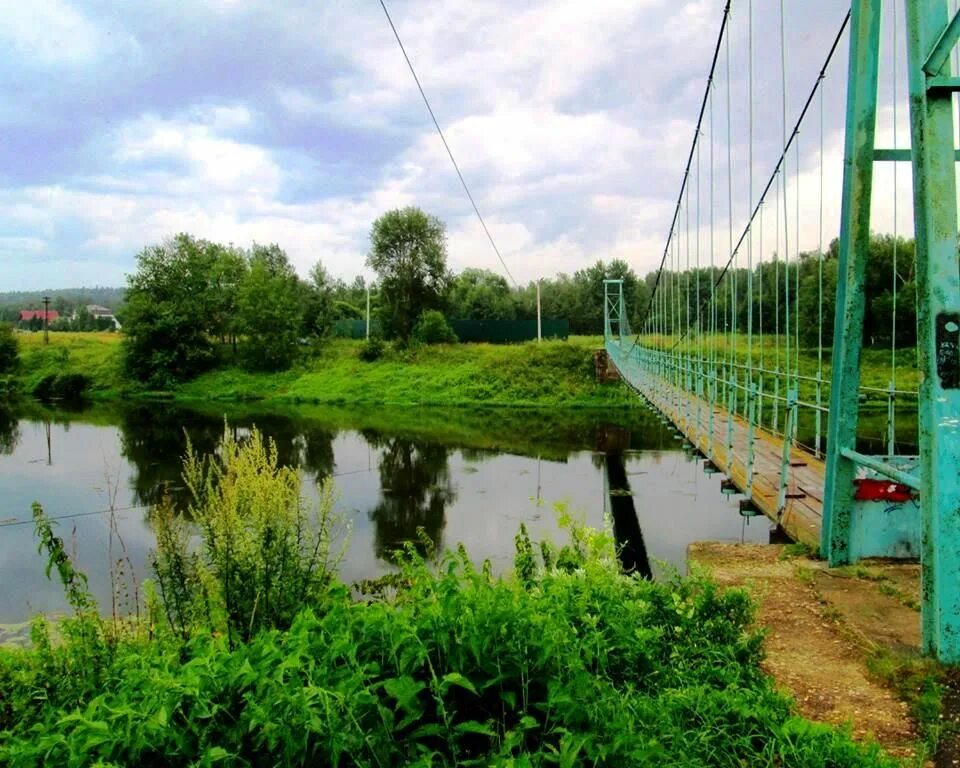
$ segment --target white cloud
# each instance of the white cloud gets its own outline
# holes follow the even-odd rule
[[[28,3],[5,0],[0,5],[0,40],[19,54],[33,60],[35,64],[59,66],[82,64],[97,58],[104,50],[106,42],[98,28],[74,8],[61,0],[33,0]]]
[[[338,276],[349,277],[362,270],[370,223],[387,208],[416,203],[448,222],[451,267],[500,267],[451,167],[378,4],[321,3],[308,8],[252,0],[184,8],[184,35],[200,29],[212,47],[220,32],[231,47],[211,51],[210,65],[224,68],[201,95],[185,79],[142,80],[143,101],[104,127],[97,139],[95,169],[49,174],[0,190],[0,232],[8,250],[69,249],[92,261],[103,253],[132,262],[138,249],[177,231],[232,242],[274,241],[286,248],[302,273],[319,257]],[[502,0],[395,0],[388,5],[467,180],[511,271],[521,282],[558,271],[572,272],[600,258],[625,258],[640,273],[657,267],[691,139],[723,0],[611,0],[586,5],[578,0],[534,0],[519,5]],[[56,68],[82,66],[110,47],[101,28],[58,0],[42,0],[34,19],[19,5],[0,25],[0,38]],[[779,149],[778,69],[758,59],[757,187]],[[833,31],[836,0],[811,0],[807,15],[792,20],[805,50],[790,51],[792,99],[817,72],[804,57]],[[800,247],[816,245],[819,174],[804,134]],[[840,170],[837,110],[828,114],[825,239],[836,232]],[[746,117],[734,106],[734,229],[740,233],[748,207],[744,173]],[[726,179],[724,93],[716,98],[716,224],[724,227]],[[743,95],[744,13],[733,15],[734,103]],[[237,49],[255,22],[264,35],[259,48]],[[876,201],[878,229],[892,214],[890,202]],[[838,57],[831,86],[841,89],[843,56]],[[758,58],[768,56],[769,35],[757,40]],[[902,197],[897,216],[909,221],[909,197]],[[53,35],[42,35],[37,20],[48,19]],[[154,71],[167,52],[151,49]],[[777,13],[755,3],[758,19]],[[706,201],[707,143],[701,180]],[[904,165],[900,185],[910,177]]]
[[[320,100],[313,97],[303,90],[289,87],[281,87],[276,89],[275,96],[277,102],[287,113],[296,118],[309,117],[324,113],[324,104]]]
[[[200,116],[200,121],[193,122],[145,117],[121,128],[114,156],[121,165],[154,161],[181,161],[188,166],[188,175],[182,178],[171,175],[167,183],[185,192],[202,193],[202,189],[231,190],[242,195],[269,198],[279,193],[282,171],[263,147],[223,137],[220,132],[249,124],[251,118],[247,110],[240,108],[217,108]]]

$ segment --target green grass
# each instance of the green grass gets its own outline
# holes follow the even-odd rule
[[[42,334],[19,334],[22,365],[17,379],[20,391],[30,393],[47,376],[79,373],[91,378],[90,396],[103,399],[165,395],[187,401],[219,400],[224,401],[263,400],[296,403],[376,405],[599,407],[636,405],[636,400],[623,386],[596,383],[591,352],[602,344],[599,338],[576,337],[567,342],[554,341],[516,345],[458,344],[395,350],[389,348],[381,359],[366,363],[359,358],[360,341],[332,340],[288,371],[273,373],[251,373],[228,363],[178,387],[173,393],[151,393],[123,376],[121,334],[51,333],[49,346],[44,345]]]
[[[956,722],[944,719],[944,695],[950,685],[956,689],[956,672],[939,664],[934,660],[919,657],[915,654],[899,652],[887,649],[877,649],[867,657],[867,668],[874,677],[896,692],[899,698],[907,704],[912,717],[917,724],[922,743],[931,755],[936,753],[939,743],[945,738],[954,739],[958,736]]]
[[[50,332],[49,345],[44,344],[43,332],[26,332],[16,334],[20,347],[20,369],[17,379],[20,391],[31,393],[42,380],[48,376],[77,373],[87,376],[91,382],[91,394],[104,397],[116,396],[127,385],[122,376],[121,355],[121,333],[82,333]]]
[[[214,371],[184,385],[177,393],[182,398],[229,399],[259,398],[327,404],[412,405],[593,406],[632,406],[634,399],[623,387],[596,384],[591,348],[586,342],[551,342],[510,345],[442,345],[390,351],[373,363],[360,360],[358,342],[335,340],[323,347],[319,357],[299,368],[277,375],[248,373],[232,368]]]
[[[366,363],[359,358],[361,341],[329,340],[311,357],[307,355],[290,370],[276,373],[253,373],[228,363],[178,387],[173,393],[151,393],[123,376],[121,334],[99,333],[51,333],[49,347],[43,344],[43,333],[23,333],[19,335],[22,363],[17,380],[20,390],[29,393],[48,375],[80,373],[91,379],[90,397],[105,399],[164,395],[186,401],[228,401],[265,400],[283,403],[341,405],[411,405],[549,407],[615,407],[636,405],[636,399],[624,386],[596,383],[591,352],[603,345],[601,337],[572,337],[568,340],[510,345],[464,344],[416,347],[406,350],[388,349],[381,359]],[[883,390],[890,380],[889,350],[864,349],[861,371],[862,385]],[[897,387],[902,390],[915,389],[920,378],[914,366],[914,350],[898,350]],[[801,348],[801,374],[814,376],[818,367],[816,349]],[[815,384],[805,381],[801,383],[801,399],[811,403],[815,397]],[[829,398],[829,350],[824,350],[824,403]],[[723,337],[703,339],[703,350],[723,351]],[[774,339],[764,338],[765,364],[773,368]],[[866,407],[885,407],[885,394],[870,393]],[[735,341],[737,359],[746,360],[746,338],[741,335]],[[909,398],[901,398],[899,407],[910,409]],[[768,375],[764,390],[772,393],[773,386]]]

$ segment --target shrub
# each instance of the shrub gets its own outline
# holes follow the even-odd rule
[[[428,310],[421,315],[414,329],[413,335],[416,340],[426,344],[451,343],[456,343],[458,338],[442,313],[436,310]]]
[[[360,344],[359,355],[360,359],[366,362],[372,362],[381,358],[385,351],[385,344],[381,337],[376,336],[372,336]]]
[[[227,428],[218,456],[196,456],[189,442],[182,475],[191,499],[187,510],[175,510],[168,497],[153,512],[157,546],[153,561],[165,619],[180,638],[187,638],[194,627],[204,626],[225,634],[231,644],[249,639],[263,629],[287,628],[304,605],[320,606],[339,558],[336,546],[341,522],[333,510],[335,500],[332,484],[325,480],[319,487],[319,499],[312,506],[302,497],[302,474],[293,468],[279,466],[276,445],[254,428],[246,440],[238,442]],[[199,531],[198,547],[190,547],[192,530]]]
[[[37,383],[32,392],[33,396],[41,400],[81,400],[91,384],[90,378],[83,374],[77,373],[66,373],[64,374],[50,374],[46,376]]]
[[[16,373],[19,364],[19,345],[11,325],[4,323],[0,323],[0,376]]]

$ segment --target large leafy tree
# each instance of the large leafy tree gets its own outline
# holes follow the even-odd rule
[[[516,315],[516,305],[508,284],[505,278],[488,270],[469,268],[457,275],[451,283],[448,303],[452,317],[479,319],[513,319]]]
[[[391,335],[404,339],[409,339],[417,319],[426,310],[440,308],[448,281],[446,262],[446,239],[444,225],[440,220],[415,207],[388,211],[374,223],[370,234],[371,247],[366,263],[380,276],[380,311],[384,330]]]
[[[214,362],[214,351],[209,334],[211,327],[210,301],[212,268],[217,258],[218,246],[185,234],[180,234],[158,245],[145,248],[138,256],[137,272],[129,276],[124,317],[124,363],[129,376],[151,387],[162,388],[195,375],[207,368]]]
[[[301,332],[302,336],[319,338],[325,336],[330,330],[334,319],[333,296],[336,283],[322,264],[319,260],[310,270],[310,280],[301,282],[301,289],[303,310]]]
[[[211,284],[213,291],[210,297],[211,319],[211,331],[225,343],[229,340],[236,351],[237,339],[240,327],[239,309],[238,305],[240,288],[247,274],[248,266],[246,255],[240,247],[216,245],[216,258],[212,265]]]
[[[245,335],[243,357],[248,367],[260,370],[279,370],[290,366],[295,358],[303,315],[301,283],[283,250],[276,245],[254,245],[249,255],[249,268],[239,289],[238,305],[242,330]]]

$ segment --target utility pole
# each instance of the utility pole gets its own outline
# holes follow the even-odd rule
[[[536,289],[537,313],[537,337],[538,343],[542,341],[542,331],[541,308],[541,279],[538,277]]]
[[[49,343],[48,328],[49,308],[50,300],[50,296],[43,296],[42,298],[44,305],[44,316],[43,320],[44,334],[44,343],[45,345]]]
[[[369,340],[370,336],[370,305],[371,301],[370,294],[370,288],[367,284],[366,297],[366,339]]]

